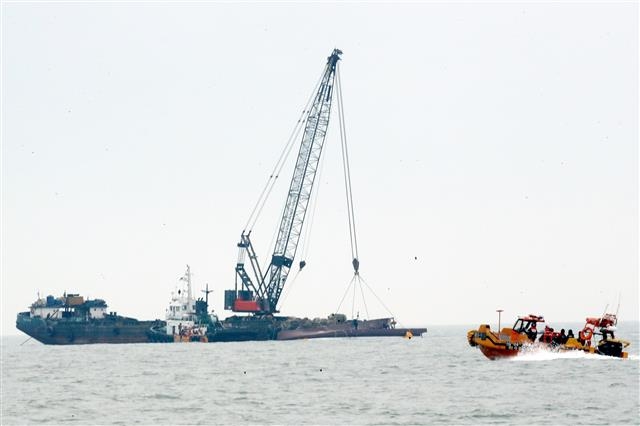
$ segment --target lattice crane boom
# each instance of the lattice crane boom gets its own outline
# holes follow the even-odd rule
[[[238,246],[241,252],[236,267],[236,289],[225,292],[225,308],[240,312],[251,312],[265,314],[277,312],[277,305],[295,257],[314,183],[329,123],[336,73],[336,67],[342,53],[339,49],[334,49],[329,57],[319,86],[305,120],[306,124],[286,200],[271,261],[263,276],[257,262],[257,258],[250,240],[250,235],[243,232]],[[253,280],[244,267],[244,259],[247,254],[252,266]],[[243,288],[238,292],[238,278]]]

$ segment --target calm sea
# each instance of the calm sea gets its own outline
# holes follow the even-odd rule
[[[1,424],[425,424],[639,424],[639,346],[638,323],[620,324],[618,335],[632,340],[630,359],[624,360],[577,353],[559,354],[540,352],[509,360],[489,361],[476,349],[468,346],[465,335],[470,326],[431,326],[427,335],[409,340],[399,338],[326,339],[280,342],[102,345],[56,347],[42,345],[32,340],[21,346],[26,337],[4,337],[2,343]]]

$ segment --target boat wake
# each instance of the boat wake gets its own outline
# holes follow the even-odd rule
[[[514,357],[508,358],[509,361],[518,362],[550,361],[560,359],[578,359],[601,360],[618,360],[619,358],[597,354],[587,353],[579,350],[561,351],[550,350],[542,347],[531,347],[518,353],[518,355]],[[637,356],[631,355],[630,359],[638,358]]]

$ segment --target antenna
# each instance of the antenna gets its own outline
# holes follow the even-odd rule
[[[187,263],[186,268],[186,275],[188,290],[188,297],[189,303],[191,303],[192,297],[191,277],[190,267]]]
[[[213,292],[213,290],[209,290],[208,286],[208,282],[206,285],[206,289],[205,290],[201,290],[201,292],[205,293],[205,301],[207,305],[207,309],[208,307],[208,297],[209,293]]]
[[[498,327],[497,332],[500,333],[501,327],[501,313],[505,310],[501,309],[497,309],[496,311],[498,314],[499,318],[498,323]]]
[[[604,318],[608,309],[608,302],[606,305],[603,313],[599,320],[599,325],[601,325]]]

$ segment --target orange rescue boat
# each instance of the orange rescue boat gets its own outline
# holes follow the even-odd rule
[[[581,350],[585,352],[621,358],[628,358],[628,353],[623,350],[630,345],[629,341],[615,338],[617,319],[616,314],[606,314],[599,318],[587,318],[584,328],[575,337],[571,329],[566,336],[563,329],[560,333],[545,325],[543,332],[539,333],[537,329],[545,322],[543,316],[531,315],[519,317],[512,328],[506,327],[496,333],[492,331],[489,324],[483,324],[476,330],[470,330],[467,334],[467,339],[470,346],[479,348],[486,357],[493,360],[500,358],[516,356],[527,348],[539,348],[557,351],[574,350]],[[600,341],[595,341],[595,335],[601,336]],[[538,333],[541,337],[537,340]]]

